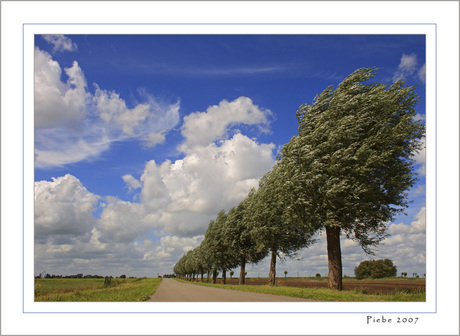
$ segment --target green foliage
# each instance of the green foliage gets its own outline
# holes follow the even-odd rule
[[[369,278],[378,279],[378,278],[395,277],[397,273],[397,269],[391,260],[387,259],[382,259],[378,260],[367,260],[360,263],[354,270],[355,276],[358,280]]]
[[[375,76],[375,68],[357,69],[334,90],[330,87],[316,97],[312,105],[304,104],[296,111],[299,124],[298,135],[283,147],[281,158],[282,167],[288,177],[284,183],[292,215],[301,218],[312,227],[318,229],[326,226],[337,227],[350,238],[358,242],[366,253],[372,253],[372,248],[386,237],[386,223],[407,206],[406,191],[415,184],[416,178],[412,168],[414,155],[422,146],[421,139],[424,135],[425,129],[421,121],[415,121],[415,106],[419,98],[414,93],[414,87],[406,87],[401,80],[389,86],[379,83],[363,84]]]
[[[290,217],[288,211],[288,204],[285,197],[286,191],[283,184],[286,180],[285,172],[281,168],[280,164],[276,164],[271,171],[264,175],[259,184],[259,188],[251,200],[247,210],[253,223],[251,233],[257,243],[259,250],[267,248],[277,253],[281,252],[286,256],[295,256],[295,252],[309,245],[314,242],[313,236],[314,232],[309,226],[305,226],[298,218]]]
[[[316,277],[321,277],[321,274],[320,273],[316,273]]]

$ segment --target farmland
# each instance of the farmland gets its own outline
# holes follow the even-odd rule
[[[220,284],[219,278],[217,284],[194,282],[198,284],[236,290],[256,292],[270,294],[281,295],[325,301],[415,301],[426,301],[425,279],[393,278],[380,279],[358,280],[354,278],[343,278],[344,291],[333,291],[328,288],[328,282],[327,278],[301,278],[289,277],[287,278],[276,278],[276,286],[267,286],[268,278],[246,278],[246,285],[238,285],[238,278],[227,279],[227,285]]]
[[[112,279],[110,285],[104,285],[104,279],[35,279],[35,301],[81,301],[94,302],[107,301],[105,302],[120,301],[126,302],[133,301],[144,301],[152,295],[160,284],[161,279],[155,278],[140,278],[118,279]]]

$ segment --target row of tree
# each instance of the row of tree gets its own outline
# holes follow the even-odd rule
[[[357,69],[334,90],[331,86],[316,97],[311,105],[303,104],[297,111],[298,133],[281,149],[276,166],[261,179],[257,190],[252,189],[242,202],[227,213],[222,210],[215,219],[210,222],[202,244],[184,255],[174,267],[174,272],[181,276],[193,277],[197,274],[212,272],[214,282],[220,269],[225,283],[226,270],[241,266],[240,283],[244,283],[245,266],[247,262],[255,263],[270,255],[269,283],[274,285],[276,272],[276,257],[281,256],[294,256],[297,251],[314,243],[316,234],[326,231],[329,272],[329,288],[342,290],[342,262],[340,241],[341,235],[358,242],[366,253],[373,254],[372,248],[387,236],[387,223],[408,206],[407,190],[415,184],[416,176],[413,168],[415,152],[421,151],[425,128],[421,121],[416,120],[415,106],[418,100],[413,86],[406,86],[402,80],[390,85],[367,82],[375,76],[376,70],[372,68]]]

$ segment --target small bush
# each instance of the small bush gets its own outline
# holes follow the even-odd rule
[[[107,287],[111,285],[112,279],[112,278],[107,276],[107,277],[104,278],[104,287]]]
[[[321,274],[320,273],[316,273],[316,277],[321,277]]]

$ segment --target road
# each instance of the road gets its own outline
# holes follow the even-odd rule
[[[174,279],[168,278],[164,278],[157,289],[157,291],[146,301],[155,302],[287,302],[300,301],[307,302],[316,300],[312,300],[283,296],[239,291],[198,285],[179,282]]]

